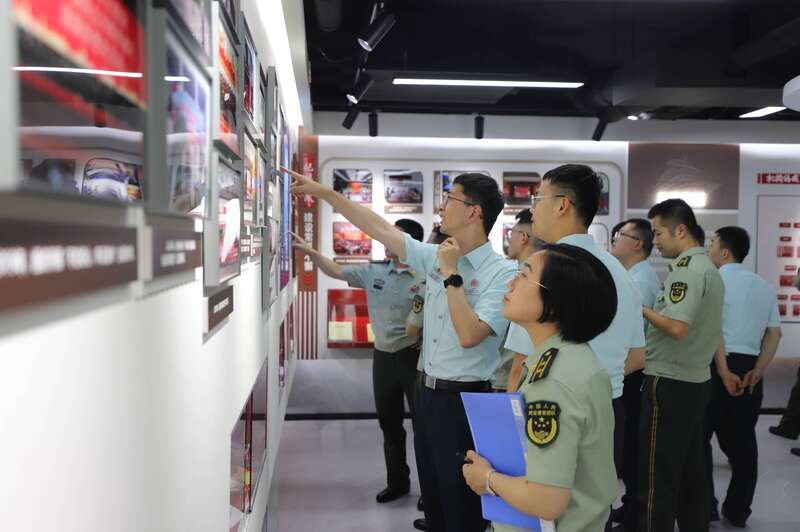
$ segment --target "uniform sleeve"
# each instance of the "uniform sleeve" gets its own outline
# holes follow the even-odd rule
[[[774,291],[770,290],[771,294],[771,308],[769,317],[767,327],[771,328],[780,327],[781,323],[778,307],[777,297]]]
[[[700,306],[705,287],[705,276],[684,267],[675,268],[667,278],[664,284],[664,297],[665,307],[662,313],[665,317],[676,320],[692,325],[697,316],[697,312]]]
[[[362,264],[364,265],[346,266],[342,266],[342,273],[349,286],[355,288],[366,288],[368,284],[369,271],[371,264]]]
[[[406,233],[404,236],[405,244],[405,259],[402,261],[413,269],[426,275],[433,270],[437,255],[438,245],[423,243],[416,240]]]
[[[516,274],[516,270],[509,268],[503,270],[495,276],[490,286],[480,294],[479,298],[473,309],[479,320],[487,324],[496,336],[501,336],[505,333],[508,326],[508,321],[502,316],[503,304],[503,298],[507,290],[507,286]]]
[[[527,356],[531,356],[533,353],[534,347],[527,331],[522,327],[514,323],[510,323],[508,333],[504,347],[505,349]]]
[[[555,381],[545,379],[528,388],[525,393],[526,407],[527,463],[526,479],[532,482],[569,489],[573,488],[578,461],[579,450],[582,437],[581,429],[585,422],[586,415],[583,407],[577,397],[564,386]],[[557,409],[555,435],[553,436],[552,420],[546,415],[542,416],[538,415],[531,416],[531,408],[546,412],[553,404]]]

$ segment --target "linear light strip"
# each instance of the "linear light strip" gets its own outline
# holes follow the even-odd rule
[[[738,118],[757,118],[780,112],[786,109],[786,107],[776,106],[769,106],[742,115]]]
[[[394,78],[393,85],[413,85],[436,86],[490,87],[508,87],[531,88],[555,88],[572,89],[582,87],[585,83],[577,82],[535,81],[493,80],[479,80],[445,79],[409,78]]]
[[[56,67],[34,66],[18,66],[11,68],[15,71],[55,72],[64,73],[71,73],[95,75],[102,75],[115,77],[138,78],[144,77],[142,73],[138,72],[112,71],[108,70]]]

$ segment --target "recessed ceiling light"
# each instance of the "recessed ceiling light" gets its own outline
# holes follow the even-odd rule
[[[744,114],[739,117],[741,118],[757,118],[780,112],[786,109],[786,107],[778,106],[771,106],[769,107],[765,107],[761,109]]]
[[[581,82],[534,81],[496,80],[480,80],[446,79],[410,78],[396,78],[392,81],[394,85],[413,85],[436,86],[488,87],[507,87],[530,88],[550,88],[573,89],[581,87],[585,84]]]
[[[635,121],[639,120],[639,117],[636,115],[628,115],[627,118],[629,120]]]

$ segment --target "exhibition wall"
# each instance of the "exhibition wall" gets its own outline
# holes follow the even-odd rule
[[[302,118],[281,2],[182,0],[32,1],[0,3],[6,14],[0,65],[13,74],[0,80],[4,120],[0,190],[0,347],[0,470],[2,474],[0,529],[80,531],[276,530],[276,515],[269,507],[283,421],[294,374],[294,301],[297,290],[286,231],[294,224],[288,176],[276,170],[296,158]],[[49,65],[73,65],[71,73],[54,70]]]
[[[800,171],[800,152],[797,145],[757,144],[706,145],[707,151],[701,144],[636,144],[625,142],[549,141],[405,137],[400,138],[323,135],[319,137],[318,173],[323,184],[333,185],[335,170],[358,169],[372,176],[371,205],[376,212],[386,213],[385,170],[419,170],[423,178],[422,208],[420,213],[386,214],[387,220],[409,217],[420,222],[428,234],[437,217],[433,209],[437,170],[485,170],[503,186],[503,175],[516,171],[541,173],[563,162],[585,162],[610,175],[609,214],[595,220],[610,228],[622,218],[647,215],[646,206],[636,204],[647,200],[648,194],[638,199],[628,198],[628,192],[646,178],[654,196],[665,181],[690,182],[691,188],[707,192],[710,209],[697,209],[698,218],[709,236],[720,226],[738,224],[746,228],[755,241],[746,265],[755,269],[758,232],[756,212],[759,194],[799,194],[792,190],[800,185],[758,185],[758,174],[767,172],[790,173]],[[296,377],[304,393],[294,393],[289,405],[290,415],[365,413],[374,411],[371,387],[371,349],[339,349],[328,346],[327,290],[346,288],[346,283],[331,279],[319,272],[318,360],[299,360]],[[800,326],[792,323],[791,306],[782,327],[784,336],[773,370],[782,372],[794,363],[789,359],[800,355],[796,348],[800,339]],[[319,250],[334,258],[334,224],[345,220],[323,202],[320,206]],[[766,390],[765,407],[783,407],[794,372],[787,377],[773,380],[775,386]],[[513,222],[513,215],[502,214],[489,237],[495,250],[502,253],[502,224]],[[665,275],[668,261],[659,257],[657,250],[651,260],[661,275]],[[383,250],[379,243],[372,242],[371,258],[383,258]],[[636,149],[636,159],[633,178],[629,172],[631,152]],[[778,241],[769,243],[770,259],[775,257]],[[316,125],[325,127],[316,113]]]

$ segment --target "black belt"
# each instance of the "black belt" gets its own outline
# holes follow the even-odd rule
[[[455,392],[483,392],[491,390],[489,381],[454,381],[436,378],[424,373],[422,374],[424,386],[430,389],[435,390]]]

